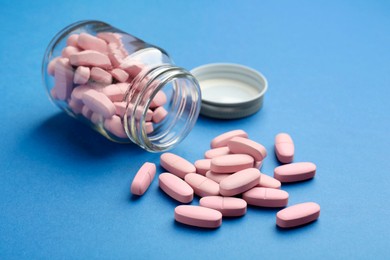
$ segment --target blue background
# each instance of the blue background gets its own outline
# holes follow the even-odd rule
[[[26,1],[0,0],[1,39],[0,44],[0,105],[0,259],[87,259],[218,258],[231,259],[259,257],[264,259],[285,257],[294,259],[333,258],[387,258],[390,251],[390,188],[390,137],[390,1],[384,1],[199,1]],[[207,63],[230,62],[246,65],[261,71],[269,80],[269,90],[266,94],[264,108],[258,113],[242,120],[220,121],[201,117],[188,138],[173,151],[191,161],[201,158],[213,137],[228,130],[243,128],[255,140],[265,145],[269,153],[262,171],[271,175],[278,164],[273,152],[274,135],[282,131],[290,133],[296,144],[296,161],[314,161],[317,165],[317,175],[314,180],[283,186],[290,194],[290,205],[307,201],[315,201],[321,205],[321,217],[316,223],[284,232],[275,226],[276,211],[250,207],[246,216],[236,219],[226,219],[218,230],[203,230],[174,223],[173,211],[177,203],[159,191],[157,177],[144,196],[138,199],[129,195],[129,186],[136,171],[146,161],[159,162],[159,155],[146,152],[134,145],[122,145],[113,143],[63,113],[48,100],[41,81],[41,60],[47,44],[56,33],[68,24],[85,19],[102,20],[167,50],[178,65],[190,69]]]

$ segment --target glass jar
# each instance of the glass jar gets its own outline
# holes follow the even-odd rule
[[[178,144],[186,137],[193,127],[199,115],[201,99],[200,87],[197,81],[187,70],[175,66],[168,54],[162,49],[147,43],[131,35],[100,21],[80,21],[65,28],[56,35],[50,43],[45,53],[42,66],[43,82],[52,101],[69,115],[83,121],[110,140],[118,142],[133,142],[151,152],[158,152],[170,149]]]

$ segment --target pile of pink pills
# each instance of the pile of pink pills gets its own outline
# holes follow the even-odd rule
[[[194,194],[200,197],[199,206],[193,205],[180,205],[175,208],[174,215],[176,221],[188,225],[205,228],[218,228],[222,223],[222,217],[238,217],[246,214],[248,204],[256,207],[279,208],[288,206],[289,193],[281,189],[281,184],[307,180],[313,178],[316,172],[316,165],[310,162],[302,162],[292,163],[294,155],[294,144],[290,136],[284,133],[278,134],[275,139],[275,152],[278,159],[284,165],[274,168],[274,178],[260,172],[263,160],[267,157],[267,152],[264,146],[248,138],[248,134],[242,130],[234,130],[215,137],[211,142],[211,149],[205,152],[205,159],[200,159],[193,164],[180,156],[170,153],[163,153],[160,158],[160,164],[167,172],[159,175],[159,188],[173,199],[184,204],[192,202]],[[276,215],[276,225],[282,228],[290,228],[300,226],[316,220],[320,214],[320,206],[313,202],[305,202],[282,209]],[[135,176],[131,186],[131,192],[136,195],[143,195],[153,180],[156,172],[156,166],[152,163],[145,163]]]
[[[67,38],[66,46],[62,51],[61,56],[52,59],[47,68],[49,74],[54,77],[54,86],[50,92],[52,98],[66,102],[74,114],[82,116],[103,130],[118,138],[127,138],[123,125],[123,118],[127,110],[129,115],[133,112],[131,107],[127,106],[126,98],[131,88],[133,93],[137,92],[138,85],[130,84],[143,68],[143,64],[132,58],[123,46],[122,35],[118,33],[104,32],[94,36],[87,33],[73,34]],[[145,130],[146,134],[153,132],[154,126],[164,120],[168,113],[163,107],[168,99],[162,90],[153,99],[145,117]],[[140,118],[143,112],[142,108],[137,108],[134,114]]]

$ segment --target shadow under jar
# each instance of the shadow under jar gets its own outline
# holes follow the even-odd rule
[[[68,114],[86,123],[110,140],[124,143],[132,141],[148,151],[155,152],[165,151],[174,147],[184,139],[192,129],[199,115],[201,99],[200,89],[197,80],[185,69],[175,66],[168,54],[162,49],[147,43],[131,35],[100,21],[80,21],[65,28],[56,35],[50,43],[45,53],[42,66],[43,81],[51,100]]]

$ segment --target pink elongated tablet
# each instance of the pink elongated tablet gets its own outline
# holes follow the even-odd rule
[[[222,213],[223,217],[236,217],[245,215],[247,210],[247,204],[245,200],[238,198],[231,197],[213,196],[209,196],[201,198],[199,203],[200,205],[201,206],[217,210]]]
[[[183,180],[178,177],[177,176],[170,173],[163,173],[159,175],[159,186],[167,195],[176,200],[183,203],[188,203],[192,201],[194,192],[190,185],[188,184]]]
[[[262,207],[285,207],[288,203],[289,194],[286,191],[278,189],[259,187],[255,187],[243,193],[242,198],[250,205]]]
[[[84,93],[87,91],[92,89],[93,88],[89,85],[79,85],[81,86],[76,86],[73,90],[71,94],[71,99],[75,101],[76,102],[83,104],[82,98]]]
[[[219,195],[219,184],[213,181],[202,175],[194,173],[188,173],[185,177],[185,181],[192,187],[196,195],[203,197],[208,196]]]
[[[107,86],[102,89],[102,93],[106,95],[112,102],[119,102],[123,101],[126,93],[129,88],[130,84],[126,83],[119,83],[117,84],[112,84]]]
[[[297,163],[293,163],[280,166],[275,168],[274,171],[274,178],[282,182],[294,182],[306,180],[310,179],[314,177],[316,172],[316,166],[314,163],[308,162],[299,162]]]
[[[105,41],[94,36],[86,33],[81,33],[78,38],[77,45],[81,48],[85,50],[92,50],[104,53],[107,52],[107,44]]]
[[[276,223],[279,227],[284,228],[290,228],[300,226],[314,221],[318,219],[320,215],[320,207],[317,203],[311,202],[306,202],[291,206],[279,211],[276,216]]]
[[[275,138],[275,153],[278,159],[281,163],[290,163],[293,161],[294,155],[294,144],[292,139],[289,134],[283,133],[279,133]]]
[[[140,196],[144,194],[149,187],[153,180],[155,176],[156,170],[156,165],[153,163],[147,162],[142,165],[142,166],[138,171],[135,176],[131,184],[131,186],[130,190],[132,194]]]
[[[69,56],[70,63],[74,66],[82,66],[95,67],[99,67],[104,69],[108,69],[111,68],[111,64],[110,60],[107,55],[104,54],[96,51],[90,50],[85,50],[87,51],[82,51],[78,53]]]
[[[73,82],[76,84],[78,84],[83,85],[87,83],[90,77],[90,70],[88,67],[80,66],[76,69],[74,76]]]
[[[78,53],[81,51],[79,48],[72,46],[68,46],[64,48],[61,53],[62,57],[67,58],[69,58],[71,54],[72,55]]]
[[[210,170],[211,159],[201,159],[196,161],[195,161],[194,165],[196,168],[196,173],[200,174],[204,176],[206,173],[206,172]]]
[[[281,188],[281,183],[280,181],[265,174],[261,173],[261,174],[259,182],[257,186],[260,187],[270,188],[279,189]]]
[[[167,102],[167,97],[165,93],[161,90],[157,92],[157,93],[151,102],[150,107],[150,108],[154,108],[162,106]]]
[[[221,147],[223,146],[227,146],[228,141],[231,139],[235,137],[239,137],[248,138],[248,134],[245,131],[241,130],[234,130],[222,134],[216,137],[212,140],[210,145],[212,149],[213,148]]]
[[[107,84],[107,85],[112,83],[112,75],[108,72],[98,67],[92,67],[90,74],[90,78],[95,81],[103,84]]]
[[[227,145],[229,148],[231,153],[238,154],[247,154],[251,156],[256,160],[254,161],[261,161],[268,155],[264,146],[252,140],[246,138],[240,137],[234,137],[228,141]]]
[[[252,168],[251,168],[239,171],[224,179],[219,183],[220,189],[220,194],[224,196],[233,196],[244,192],[254,187],[258,184],[260,176],[260,172],[258,169]]]
[[[159,123],[164,120],[168,113],[165,109],[165,108],[161,106],[159,107],[158,108],[154,110],[152,119],[154,123]]]
[[[77,43],[79,35],[77,34],[73,34],[69,36],[66,42],[67,47],[68,46],[72,46],[77,47]]]
[[[128,138],[128,137],[125,131],[120,117],[119,117],[115,115],[105,120],[104,121],[104,127],[107,131],[120,138]]]
[[[253,157],[249,155],[243,154],[230,154],[228,155],[227,155],[216,157],[211,160],[211,163],[210,170],[216,173],[231,173],[239,171],[245,169],[253,167],[254,161]]]
[[[122,82],[126,82],[129,77],[128,73],[127,73],[123,70],[118,68],[111,70],[111,75],[118,81],[124,83]]]
[[[206,159],[210,159],[221,156],[225,155],[230,154],[230,151],[228,147],[226,146],[222,146],[224,147],[220,147],[208,150],[205,152],[204,156]]]
[[[71,94],[73,87],[73,82],[74,72],[67,58],[59,58],[55,64],[55,80],[56,92],[57,98],[61,100],[65,100],[69,98]]]
[[[212,209],[204,207],[191,205],[180,205],[175,208],[175,212],[174,216],[176,221],[187,225],[199,227],[204,228],[218,228],[222,223],[222,215],[219,211]]]
[[[117,47],[119,47],[115,44],[111,44],[111,42],[108,46],[108,57],[110,60],[111,64],[115,67],[120,67],[122,63],[124,58],[125,58],[123,54]]]
[[[169,172],[183,179],[184,179],[185,175],[189,173],[193,173],[197,171],[194,165],[185,159],[179,156],[172,153],[163,153],[160,157],[160,165]]]
[[[229,173],[215,173],[211,171],[207,171],[205,175],[208,178],[218,183],[219,183],[224,179],[230,176],[231,175],[233,174]]]
[[[101,114],[106,119],[111,117],[116,114],[115,113],[115,107],[114,105],[109,98],[100,92],[92,89],[85,92],[84,93],[82,97],[82,100],[85,105],[86,106],[90,108],[93,112]]]

